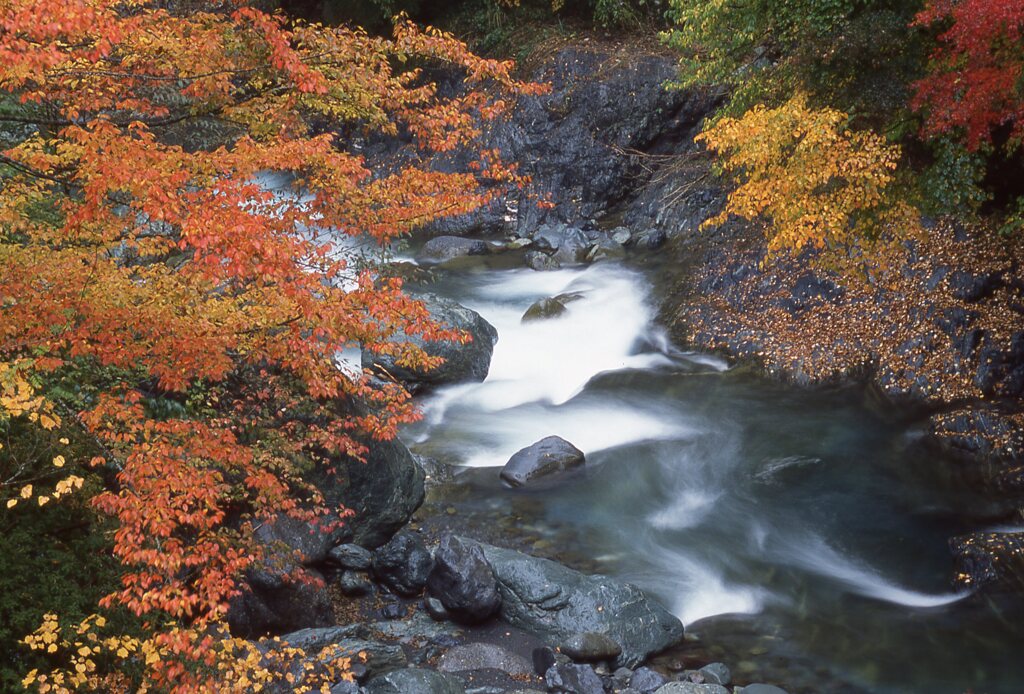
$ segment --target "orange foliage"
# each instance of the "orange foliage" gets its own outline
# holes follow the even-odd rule
[[[415,415],[401,387],[374,387],[337,369],[336,355],[348,345],[382,349],[396,330],[432,339],[460,337],[430,322],[424,306],[402,294],[399,280],[379,280],[349,263],[337,238],[350,234],[385,243],[425,222],[485,205],[499,192],[480,180],[521,181],[488,150],[468,172],[440,173],[422,164],[431,154],[474,144],[482,121],[502,113],[506,98],[541,88],[514,80],[510,63],[479,59],[453,37],[398,21],[393,39],[373,38],[358,30],[297,23],[231,2],[226,10],[173,12],[166,3],[141,0],[4,0],[0,5],[0,89],[22,105],[0,119],[31,126],[19,141],[0,153],[0,353],[7,414],[49,417],[47,406],[12,375],[16,365],[39,375],[75,362],[119,369],[133,377],[108,389],[77,418],[107,454],[95,462],[117,467],[117,487],[96,497],[96,506],[120,520],[114,550],[126,567],[122,588],[105,602],[126,607],[184,636],[166,655],[187,664],[205,659],[213,646],[196,636],[223,618],[239,574],[259,558],[248,537],[253,524],[281,511],[309,520],[337,522],[346,511],[324,508],[317,491],[302,482],[291,460],[306,447],[360,455],[359,433],[385,439]],[[416,150],[394,169],[375,171],[336,134],[316,132],[318,122],[347,133],[409,133]],[[189,690],[211,685],[217,671],[170,667],[165,658],[146,664],[155,684]],[[464,68],[470,89],[460,96],[443,99],[417,66],[433,60]],[[213,121],[232,133],[225,145],[196,151],[175,143],[171,128]],[[206,397],[189,415],[158,418],[145,406],[145,397],[184,398],[199,388]],[[302,199],[275,197],[256,182],[267,171],[291,176]],[[359,397],[376,405],[366,417],[338,418],[330,400]],[[315,402],[315,417],[292,417],[289,407],[296,398]],[[424,352],[409,347],[402,358],[422,367],[432,364]],[[248,431],[273,429],[275,441],[252,441]]]

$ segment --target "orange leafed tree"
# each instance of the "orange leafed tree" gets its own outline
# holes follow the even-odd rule
[[[294,22],[234,2],[208,3],[206,11],[148,0],[1,0],[0,5],[0,119],[5,137],[0,154],[0,363],[7,380],[6,414],[59,423],[53,404],[29,391],[27,384],[84,364],[107,375],[82,411],[71,413],[103,452],[93,463],[116,471],[116,483],[93,500],[119,521],[114,550],[126,568],[121,589],[106,599],[146,617],[157,633],[145,660],[148,681],[190,690],[212,686],[218,668],[190,666],[210,662],[217,643],[201,635],[223,619],[241,573],[259,558],[249,539],[253,525],[278,512],[325,522],[345,516],[343,509],[325,509],[317,490],[304,483],[292,460],[307,446],[359,456],[363,434],[386,439],[415,414],[402,388],[374,386],[337,368],[336,355],[350,345],[397,352],[411,365],[431,365],[423,351],[387,342],[397,330],[430,338],[458,337],[429,321],[424,307],[401,293],[401,285],[349,263],[339,238],[358,236],[384,244],[423,223],[485,205],[499,189],[481,182],[519,180],[487,150],[467,172],[435,172],[423,163],[433,154],[475,145],[481,123],[499,114],[507,97],[540,89],[514,80],[509,63],[480,59],[451,37],[398,21],[392,39],[374,38],[358,30]],[[408,137],[409,155],[386,170],[374,170],[347,142],[374,133]],[[463,68],[470,89],[444,99],[420,68],[439,61]],[[288,175],[301,195],[275,197],[257,182],[269,171]],[[366,416],[338,418],[329,403],[350,397],[372,403]],[[221,146],[183,146],[181,132],[216,129]],[[290,417],[289,398],[316,403],[322,416]],[[154,397],[193,403],[169,414],[153,412]],[[91,670],[77,672],[80,686],[101,686]],[[251,433],[273,429],[272,443]]]

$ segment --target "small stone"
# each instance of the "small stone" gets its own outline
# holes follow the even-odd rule
[[[450,617],[449,611],[445,608],[441,601],[434,597],[427,597],[424,602],[424,606],[428,614],[437,621],[447,621]]]
[[[630,240],[632,235],[629,229],[625,227],[617,227],[611,231],[610,237],[613,241],[621,245],[626,245]]]
[[[655,694],[730,694],[728,689],[720,685],[714,684],[702,684],[687,682],[670,682],[657,689]]]
[[[425,585],[433,564],[433,559],[418,535],[404,531],[398,533],[386,544],[373,554],[372,565],[374,573],[382,582],[400,594],[409,596],[418,594]]]
[[[656,691],[667,682],[667,678],[651,668],[645,667],[641,667],[634,672],[629,682],[629,686],[642,694],[649,694]]]
[[[339,576],[338,581],[339,588],[343,594],[349,597],[355,597],[365,595],[369,593],[373,590],[373,585],[364,575],[356,571],[346,570]]]
[[[455,515],[457,514],[457,510],[456,508],[452,506],[447,506],[449,507],[446,507],[445,511],[447,515]]]
[[[727,666],[722,663],[712,663],[700,668],[699,672],[704,675],[704,681],[709,683],[718,684],[725,686],[731,684],[731,672]]]
[[[742,690],[743,694],[788,694],[785,690],[773,685],[758,683],[745,686]]]
[[[705,677],[703,673],[695,670],[688,669],[679,674],[676,679],[683,682],[700,683],[705,683]]]

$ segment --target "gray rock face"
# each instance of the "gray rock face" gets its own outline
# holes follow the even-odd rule
[[[742,688],[742,694],[787,694],[786,691],[773,685],[755,683]]]
[[[437,598],[451,615],[458,620],[472,623],[486,620],[498,610],[501,600],[497,587],[497,580],[479,545],[467,543],[455,536],[446,535],[441,541],[434,555],[434,565],[427,582],[428,589],[431,595]]]
[[[344,522],[349,535],[345,540],[367,548],[376,548],[385,542],[406,523],[424,499],[424,472],[400,440],[378,441],[362,436],[360,441],[369,449],[364,461],[342,455],[330,455],[326,466],[319,467],[309,478],[323,493],[328,506],[344,505],[356,514]],[[366,412],[365,406],[350,403],[340,416],[359,416]]]
[[[284,515],[280,515],[272,521],[261,524],[254,533],[254,539],[266,548],[271,555],[288,554],[286,564],[300,563],[306,565],[313,565],[324,561],[332,548],[345,534],[344,528],[328,530],[320,526]],[[285,572],[289,570],[290,566],[284,566]]]
[[[619,655],[622,649],[615,641],[604,633],[586,632],[573,635],[560,645],[559,650],[574,660],[580,662],[594,662],[613,659]]]
[[[512,456],[503,468],[500,475],[503,480],[512,486],[522,486],[543,478],[549,478],[585,464],[584,454],[569,442],[557,436],[549,436],[519,451]]]
[[[486,242],[481,240],[464,238],[455,236],[437,236],[427,242],[416,256],[417,261],[422,265],[434,265],[441,264],[456,258],[474,255],[485,255],[490,252]]]
[[[465,694],[465,689],[459,681],[452,677],[430,670],[415,668],[395,670],[374,678],[366,686],[367,694]]]
[[[424,294],[415,297],[424,302],[433,321],[443,326],[468,333],[472,340],[465,344],[447,341],[427,342],[417,335],[408,336],[401,332],[394,337],[395,342],[410,342],[424,349],[429,356],[442,357],[445,362],[429,372],[414,370],[397,364],[393,356],[378,354],[364,349],[362,353],[362,364],[365,369],[386,374],[405,384],[413,392],[441,385],[464,382],[481,382],[487,377],[494,345],[498,338],[497,331],[477,313],[452,300],[431,294]]]
[[[311,582],[286,580],[277,574],[258,571],[250,573],[246,589],[231,601],[228,616],[228,622],[232,635],[247,638],[255,638],[269,634],[274,634],[309,626],[325,626],[333,622],[333,610],[329,595],[324,587],[323,576],[314,570],[307,568],[306,573]]]
[[[371,552],[365,548],[355,544],[344,544],[331,548],[327,555],[327,559],[341,568],[362,571],[369,569],[372,557]]]
[[[473,643],[454,647],[445,653],[438,663],[438,669],[443,672],[455,672],[484,669],[496,669],[515,676],[532,674],[531,664],[523,657],[492,644],[482,643]]]
[[[373,572],[382,582],[402,595],[416,595],[424,588],[431,571],[433,560],[419,536],[413,533],[403,531],[395,535],[392,539],[373,554],[372,564]]]
[[[680,621],[634,586],[601,576],[588,576],[546,559],[537,558],[514,551],[481,544],[482,549],[496,576],[502,599],[501,616],[503,620],[536,635],[555,647],[578,633],[591,632],[605,634],[621,647],[622,652],[615,660],[615,666],[635,667],[649,656],[678,642],[683,637],[683,627]]]

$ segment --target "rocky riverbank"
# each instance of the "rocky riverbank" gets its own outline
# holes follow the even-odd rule
[[[863,382],[921,424],[921,444],[960,456],[964,481],[986,491],[994,502],[977,514],[987,519],[1012,517],[1024,488],[1021,396],[1024,392],[1024,291],[1018,254],[991,237],[966,243],[973,230],[937,223],[909,257],[899,283],[857,286],[794,263],[762,268],[763,246],[759,229],[738,223],[699,233],[699,223],[719,210],[726,194],[711,172],[711,162],[691,142],[703,119],[720,101],[716,93],[668,91],[663,86],[675,73],[674,57],[635,46],[601,46],[596,41],[588,47],[558,47],[539,63],[533,78],[553,84],[551,94],[523,99],[508,120],[491,125],[489,143],[531,177],[531,188],[476,213],[423,228],[418,273],[437,273],[480,265],[545,270],[621,258],[647,266],[659,287],[662,314],[677,342],[755,364],[769,374],[811,389]],[[739,666],[736,691],[765,694],[781,690],[751,681],[749,665],[653,655],[687,643],[680,621],[634,586],[595,574],[588,557],[574,557],[508,523],[465,517],[441,495],[431,498],[430,483],[446,483],[447,465],[411,456],[401,443],[372,444],[367,464],[340,460],[340,473],[320,482],[326,496],[358,511],[354,525],[332,534],[283,522],[262,530],[267,546],[284,549],[277,562],[250,576],[250,589],[232,609],[232,630],[251,637],[271,632],[324,658],[353,657],[355,682],[338,681],[331,692],[643,692],[720,694],[733,685],[729,665]],[[363,363],[384,378],[398,378],[417,391],[486,377],[495,332],[475,311],[426,294],[433,315],[472,334],[473,342],[427,345],[450,365],[444,372],[408,373],[382,355],[363,354]],[[959,582],[970,585],[1011,583],[1022,575],[1018,534],[998,532],[954,538]],[[534,460],[518,459],[505,478],[522,485],[545,472],[570,475],[583,456],[565,441],[550,462],[541,441]],[[568,293],[539,301],[522,316],[526,321],[560,315],[575,298]],[[402,142],[364,142],[368,157],[401,157]],[[315,579],[312,583],[289,580],[298,564]],[[458,89],[457,75],[444,88]]]
[[[531,76],[552,85],[551,94],[522,99],[510,118],[491,127],[488,142],[531,178],[531,188],[474,214],[442,221],[421,233],[436,237],[421,251],[420,262],[437,265],[486,261],[500,253],[503,263],[524,263],[537,271],[630,255],[649,266],[660,296],[662,317],[678,344],[744,361],[777,378],[811,388],[861,384],[920,424],[921,445],[959,460],[961,483],[990,500],[975,514],[979,521],[1018,521],[1024,497],[1024,281],[1021,249],[991,231],[946,220],[925,220],[926,232],[891,260],[896,271],[882,277],[851,281],[812,267],[805,258],[764,265],[764,235],[755,225],[735,222],[701,232],[700,223],[720,211],[728,191],[712,171],[712,161],[692,140],[722,96],[711,91],[672,91],[664,86],[675,75],[675,57],[641,46],[601,45],[596,41],[586,47],[554,47]],[[957,565],[952,577],[962,587],[1020,585],[1024,571],[1015,533],[980,533],[950,538]]]

